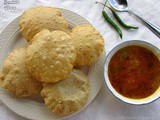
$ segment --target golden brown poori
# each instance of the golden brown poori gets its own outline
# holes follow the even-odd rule
[[[76,112],[82,108],[85,104],[88,98],[89,94],[89,81],[87,77],[83,72],[82,70],[74,69],[73,70],[69,76],[64,80],[54,84],[50,84],[46,83],[43,84],[43,88],[41,92],[42,97],[44,97],[45,105],[55,113],[61,115],[67,115]]]
[[[83,66],[87,65],[91,65],[94,61],[95,62],[102,52],[104,48],[104,40],[100,33],[92,26],[90,25],[80,25],[75,27],[71,30],[70,35],[72,37],[73,41],[76,51],[76,59],[74,63],[75,66],[81,65]]]
[[[20,48],[15,50],[8,56],[4,62],[2,70],[0,77],[0,82],[2,87],[6,89],[15,95],[19,97],[25,97],[30,96],[34,94],[39,93],[42,87],[42,83],[32,77],[31,76],[28,71],[25,64],[25,53],[26,49],[24,48]]]
[[[72,41],[69,35],[62,31],[55,31],[51,32],[48,30],[42,30],[41,32],[34,36],[33,40],[31,45],[28,46],[26,53],[26,61],[27,67],[29,71],[34,77],[42,82],[53,83],[57,82],[64,79],[68,77],[68,76],[71,72],[73,67],[73,65],[72,65],[75,60],[76,55],[74,46],[73,45]]]
[[[19,22],[20,30],[24,38],[29,42],[33,37],[35,35],[39,32],[44,29],[47,29],[51,31],[56,30],[58,30],[67,31],[68,27],[68,24],[64,17],[62,15],[59,9],[51,7],[45,6],[40,6],[32,8],[31,8],[25,11],[22,16]]]

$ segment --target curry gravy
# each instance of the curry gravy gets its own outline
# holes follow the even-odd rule
[[[143,47],[135,45],[131,45],[133,46],[128,46],[121,49],[116,52],[112,57],[109,63],[108,69],[108,73],[109,79],[114,89],[119,93],[124,96],[129,98],[133,98],[138,99],[145,98],[151,95],[159,88],[160,82],[160,62],[156,55],[154,53],[147,49]]]

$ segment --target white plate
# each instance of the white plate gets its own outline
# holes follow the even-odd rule
[[[70,116],[57,116],[45,107],[45,106],[42,99],[38,96],[31,97],[27,98],[18,98],[9,93],[5,90],[1,88],[0,89],[0,98],[6,106],[16,113],[26,118],[37,120],[49,120],[62,119]],[[18,24],[20,17],[19,17],[14,20],[4,29],[0,35],[0,65],[1,69],[2,67],[3,62],[8,55],[13,49],[18,48],[26,47],[28,44],[21,35],[19,31],[19,27]],[[84,108],[93,100],[98,93],[102,85],[103,78],[102,73],[103,64],[105,59],[105,52],[103,52],[96,62],[96,63],[89,67],[88,73],[87,75],[90,81],[90,95],[88,100]],[[84,24],[90,24],[86,19],[79,15],[71,11],[63,9],[60,9],[63,15],[67,20],[69,24],[69,27],[73,28],[74,26]]]

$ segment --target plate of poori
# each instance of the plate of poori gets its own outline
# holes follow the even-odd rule
[[[83,17],[71,11],[65,9],[46,6],[38,6],[27,10],[20,16],[15,19],[4,29],[0,35],[0,64],[1,68],[0,75],[0,98],[6,106],[16,113],[26,118],[37,120],[48,120],[63,119],[81,111],[96,97],[102,85],[103,79],[103,65],[106,56],[104,50],[104,40],[101,34]]]

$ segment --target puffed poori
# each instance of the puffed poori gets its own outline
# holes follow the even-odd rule
[[[61,115],[65,115],[73,113],[79,110],[83,107],[87,100],[89,95],[89,82],[87,76],[81,71],[83,70],[74,69],[73,70],[69,76],[64,80],[54,84],[43,83],[43,88],[41,92],[42,97],[44,97],[45,105],[55,113]]]
[[[30,96],[34,94],[39,93],[42,87],[42,83],[30,76],[30,75],[26,67],[25,62],[25,53],[26,49],[24,48],[20,48],[15,50],[8,56],[4,62],[2,70],[0,77],[0,82],[2,87],[6,89],[15,95],[19,97],[25,97]]]
[[[32,44],[28,46],[26,53],[26,61],[27,67],[29,71],[36,79],[42,81],[40,82],[54,83],[64,79],[68,77],[68,76],[71,72],[73,67],[73,65],[72,65],[75,60],[76,54],[75,49],[73,45],[72,41],[69,35],[62,31],[55,31],[51,32],[48,30],[42,30],[41,32],[37,34],[33,37]]]
[[[45,6],[40,6],[32,8],[31,8],[25,11],[22,16],[19,22],[20,30],[24,38],[29,42],[33,37],[35,35],[39,32],[44,29],[47,29],[51,31],[56,30],[58,30],[67,31],[68,27],[68,24],[64,17],[62,15],[59,9],[51,7]]]
[[[90,65],[97,60],[97,59],[100,55],[103,50],[104,46],[104,40],[100,33],[92,26],[90,25],[79,25],[81,26],[77,26],[71,30],[70,35],[72,37],[73,41],[76,51],[76,59],[74,63],[75,66],[82,65],[82,66],[89,65]]]

